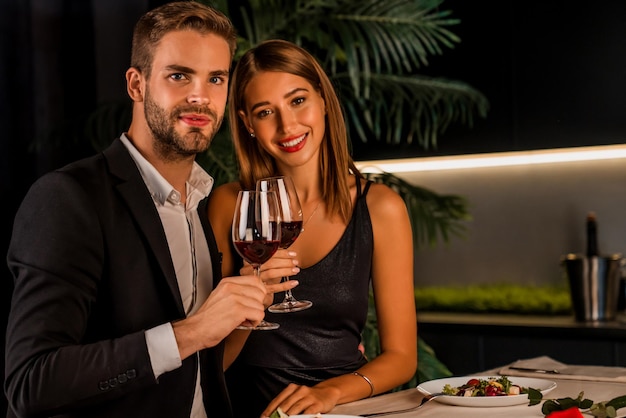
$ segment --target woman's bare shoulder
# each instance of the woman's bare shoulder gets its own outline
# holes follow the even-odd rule
[[[232,181],[234,182],[225,183],[220,185],[216,187],[212,190],[211,194],[233,194],[236,196],[238,192],[241,188],[240,183],[236,181]]]
[[[379,183],[373,183],[370,187],[370,189],[367,195],[367,202],[369,210],[373,214],[382,214],[395,215],[399,213],[406,213],[406,204],[399,194],[387,185]]]
[[[234,206],[240,186],[238,182],[229,182],[216,187],[211,192],[209,198],[209,211],[226,211],[233,210]]]
[[[238,192],[241,188],[239,183],[235,181],[236,182],[231,182],[220,185],[216,187],[211,191],[210,198],[212,201],[222,199],[236,199]]]

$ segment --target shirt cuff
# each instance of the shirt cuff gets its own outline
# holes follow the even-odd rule
[[[155,378],[157,378],[164,373],[175,369],[181,366],[182,362],[171,323],[166,323],[145,331],[145,336],[150,359]]]

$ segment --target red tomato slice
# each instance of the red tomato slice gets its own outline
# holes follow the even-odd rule
[[[493,386],[489,385],[485,388],[485,395],[488,396],[497,396],[499,391],[499,389]]]

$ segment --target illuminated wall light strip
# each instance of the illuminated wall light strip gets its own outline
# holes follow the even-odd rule
[[[374,173],[383,171],[393,173],[442,170],[520,165],[571,162],[626,158],[626,145],[612,145],[608,146],[581,147],[535,151],[494,153],[460,156],[438,157],[424,157],[405,159],[362,161],[356,162],[357,168],[363,172]]]

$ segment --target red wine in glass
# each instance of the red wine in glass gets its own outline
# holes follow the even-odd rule
[[[260,279],[260,266],[271,258],[278,249],[281,241],[279,206],[274,192],[260,192],[243,190],[239,192],[233,217],[232,230],[232,240],[236,250],[242,258],[253,266],[255,274]],[[268,322],[263,320],[255,327],[240,325],[237,329],[270,330],[278,328],[279,324]]]
[[[303,221],[302,211],[295,187],[291,178],[287,176],[276,176],[274,177],[262,178],[257,181],[256,187],[257,191],[262,190],[274,191],[277,197],[280,209],[281,223],[281,239],[280,248],[285,249],[289,248],[295,241],[302,231]],[[282,302],[271,305],[268,310],[273,313],[286,313],[300,311],[308,308],[312,306],[312,302],[305,300],[299,300],[294,297],[291,290],[287,290]],[[290,279],[287,277],[283,277],[282,282]]]
[[[282,241],[272,241],[261,239],[260,240],[250,241],[238,241],[234,243],[239,254],[243,254],[242,257],[252,264],[255,265],[260,265],[269,260],[271,257],[277,250]]]
[[[290,247],[299,235],[302,229],[303,221],[293,221],[291,222],[281,222],[281,237],[280,248],[285,249]]]

